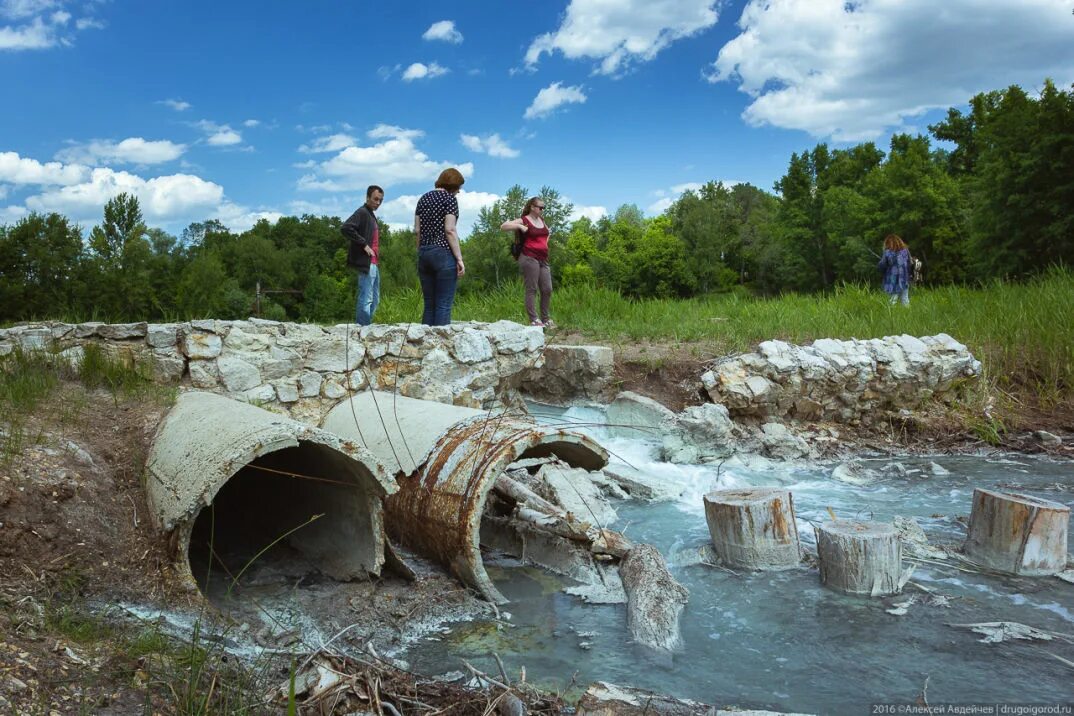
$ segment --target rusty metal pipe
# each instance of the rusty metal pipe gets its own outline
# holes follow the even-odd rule
[[[326,418],[321,427],[367,447],[395,475],[401,490],[385,500],[386,524],[390,536],[448,567],[456,576],[496,604],[507,601],[490,580],[484,568],[480,550],[480,525],[487,495],[505,468],[520,458],[555,456],[572,466],[595,470],[607,464],[607,452],[582,433],[541,426],[523,412],[483,411],[402,397],[370,390],[336,406]]]

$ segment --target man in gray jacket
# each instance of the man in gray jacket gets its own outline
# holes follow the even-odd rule
[[[385,193],[379,186],[371,185],[367,190],[365,203],[354,212],[341,226],[341,232],[349,241],[347,264],[358,271],[358,283],[356,305],[355,322],[360,325],[369,325],[379,303],[380,279],[378,262],[379,252],[379,227],[374,211],[380,207]]]

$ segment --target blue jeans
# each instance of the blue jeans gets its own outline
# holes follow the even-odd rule
[[[422,323],[426,325],[448,325],[451,321],[451,314],[457,282],[457,266],[456,261],[450,249],[436,246],[421,246],[418,253],[417,268],[424,301]]]
[[[369,273],[358,272],[355,322],[361,326],[370,325],[374,314],[379,304],[380,284],[379,266],[371,263]]]
[[[897,301],[901,301],[902,305],[909,306],[909,298],[908,287],[901,291],[890,294],[890,305],[895,305]]]

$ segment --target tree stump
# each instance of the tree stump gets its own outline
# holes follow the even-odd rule
[[[823,585],[837,591],[855,595],[882,596],[892,595],[900,591],[903,583],[901,542],[893,525],[885,523],[853,521],[837,521],[823,524],[815,528],[820,570],[820,578]]]
[[[1067,557],[1068,527],[1070,508],[1060,503],[1021,494],[1005,493],[975,488],[967,538],[963,546],[965,553],[975,561],[996,570],[1016,575],[1037,576],[1053,575],[1065,569]]]
[[[800,548],[791,493],[780,488],[753,488],[714,491],[704,496],[705,513],[715,553],[723,563],[731,567],[761,570],[781,570],[796,567],[800,562]]]
[[[627,612],[628,630],[635,641],[659,652],[668,653],[681,650],[683,645],[679,624],[679,617],[688,600],[688,590],[675,580],[670,573],[662,556],[656,548],[647,544],[638,544],[627,553],[620,566],[620,574],[627,597]]]

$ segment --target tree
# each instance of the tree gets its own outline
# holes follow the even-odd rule
[[[143,320],[149,317],[154,301],[150,271],[151,248],[147,236],[148,231],[142,217],[138,199],[131,194],[121,193],[107,202],[104,208],[104,219],[101,225],[95,226],[90,234],[89,247],[95,278],[90,287],[90,293],[96,308],[106,317],[116,319]]]
[[[34,318],[55,318],[81,309],[74,298],[78,295],[78,263],[82,253],[82,241],[80,227],[70,224],[66,217],[55,213],[44,215],[32,213],[11,227],[0,227],[0,320],[7,321]]]

